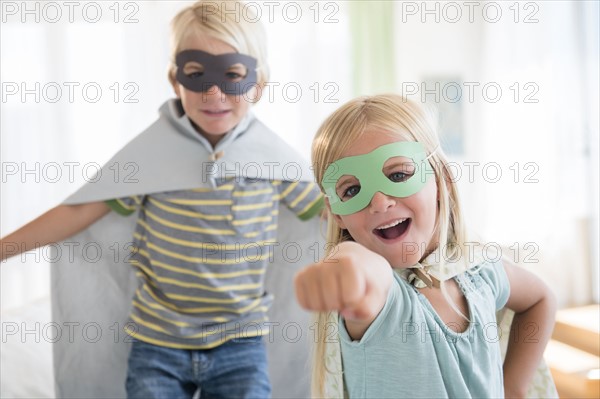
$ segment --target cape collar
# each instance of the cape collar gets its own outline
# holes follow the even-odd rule
[[[478,253],[471,259],[466,259],[463,257],[457,260],[452,260],[442,259],[441,250],[437,249],[420,262],[409,268],[403,269],[396,269],[396,272],[405,280],[417,288],[433,287],[440,288],[440,282],[446,281],[466,271],[473,273],[477,271],[485,259]]]
[[[186,136],[201,143],[208,152],[215,153],[222,152],[240,136],[245,133],[250,125],[256,119],[251,111],[248,111],[238,124],[231,130],[224,135],[215,148],[213,148],[209,141],[205,138],[195,129],[190,120],[184,112],[180,99],[173,99],[164,103],[159,109],[159,114],[163,117],[168,120],[182,133]]]
[[[313,182],[314,178],[309,163],[293,148],[248,112],[236,127],[226,133],[215,148],[195,130],[190,120],[183,112],[180,100],[173,99],[160,106],[158,119],[121,149],[83,186],[65,200],[63,204],[74,204],[113,199],[136,195],[200,188],[214,188],[218,179],[230,179],[234,178]],[[115,169],[123,172],[116,176]]]

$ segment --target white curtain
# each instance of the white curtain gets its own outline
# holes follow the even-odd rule
[[[524,264],[533,268],[551,283],[562,306],[586,304],[593,300],[598,281],[597,237],[593,233],[593,224],[597,222],[598,209],[597,194],[597,151],[595,157],[591,146],[598,143],[598,64],[593,71],[589,62],[598,57],[598,7],[591,2],[540,2],[526,10],[531,14],[535,10],[535,20],[528,24],[509,22],[484,26],[483,81],[516,82],[515,89],[505,94],[514,97],[513,101],[484,104],[482,111],[482,133],[485,138],[479,151],[483,159],[496,159],[515,168],[508,170],[512,178],[503,184],[487,185],[486,216],[486,232],[510,245],[516,241],[523,250],[525,243],[531,242],[530,248],[540,251],[534,256],[540,263]],[[520,177],[515,179],[516,162],[520,171]],[[517,87],[520,91],[517,103],[516,92]]]
[[[1,122],[2,190],[2,236],[61,202],[67,195],[93,176],[94,170],[138,132],[155,119],[160,102],[172,94],[165,78],[168,36],[168,19],[176,8],[169,3],[127,3],[133,6],[126,9],[101,2],[81,3],[69,13],[69,8],[58,2],[15,3],[3,4],[2,49],[2,118]],[[48,294],[49,251],[42,250],[9,260],[2,268],[2,310],[18,307],[31,300]],[[52,22],[59,14],[63,17],[57,22]],[[130,16],[130,23],[124,23],[125,16]],[[102,17],[94,23],[97,15]]]
[[[598,3],[561,1],[529,2],[469,2],[396,3],[396,42],[397,88],[416,100],[433,103],[440,108],[445,144],[453,144],[450,154],[460,173],[459,184],[469,226],[490,243],[489,257],[494,257],[497,248],[523,266],[536,272],[550,284],[558,296],[561,306],[583,304],[598,300]]]

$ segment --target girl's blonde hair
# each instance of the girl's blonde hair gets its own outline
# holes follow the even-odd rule
[[[438,194],[438,207],[435,230],[441,251],[440,262],[442,269],[446,260],[455,260],[465,249],[466,235],[456,187],[446,157],[441,149],[436,130],[436,119],[434,113],[419,104],[397,95],[390,94],[355,98],[342,106],[326,119],[319,129],[313,141],[312,150],[312,159],[316,180],[320,184],[327,167],[340,158],[344,151],[367,131],[379,131],[383,134],[396,136],[403,140],[421,142],[424,146],[435,175]],[[312,387],[314,397],[324,397],[326,373],[330,373],[325,364],[325,358],[327,323],[332,315],[328,313],[322,313],[317,316],[318,335],[314,353]],[[339,227],[332,216],[328,215],[327,242],[330,249],[341,242],[352,239],[348,232]],[[448,298],[442,283],[442,293]]]
[[[171,49],[168,76],[171,85],[176,85],[175,77],[177,69],[175,62],[176,55],[182,50],[182,44],[189,36],[208,36],[222,41],[231,46],[239,53],[249,55],[257,59],[257,74],[259,86],[263,87],[269,78],[269,72],[267,64],[266,37],[264,30],[253,8],[240,1],[199,1],[190,6],[183,9],[174,17],[171,23]]]

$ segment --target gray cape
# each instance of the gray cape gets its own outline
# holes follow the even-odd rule
[[[127,321],[137,281],[132,268],[126,262],[137,216],[124,217],[112,212],[82,232],[53,247],[54,253],[51,277],[52,314],[54,326],[61,335],[54,338],[54,368],[57,397],[98,398],[125,397],[125,382],[130,339],[123,330]],[[214,186],[215,178],[238,176],[254,178],[310,181],[313,177],[308,164],[281,139],[250,114],[213,149],[207,141],[198,134],[182,111],[179,101],[171,99],[161,107],[159,119],[130,142],[109,161],[94,178],[65,200],[63,204],[74,204],[118,198],[131,195]],[[270,313],[271,333],[265,337],[268,344],[269,367],[274,397],[310,397],[308,358],[310,343],[309,314],[301,310],[295,302],[292,282],[294,273],[304,265],[316,261],[324,245],[318,218],[302,223],[285,207],[280,207],[278,241],[266,280],[266,290],[276,297]]]

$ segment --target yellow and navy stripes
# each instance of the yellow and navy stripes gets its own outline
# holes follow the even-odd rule
[[[317,185],[311,182],[300,182],[236,179],[219,180],[216,188],[175,191],[116,199],[107,202],[112,209],[125,216],[139,210],[134,239],[135,249],[130,262],[135,269],[140,283],[133,300],[133,307],[128,332],[138,339],[165,347],[196,349],[212,348],[241,335],[265,335],[268,331],[266,313],[273,298],[264,293],[263,285],[267,266],[277,245],[276,236],[280,203],[286,206],[304,221],[319,213],[323,206],[323,199]]]

